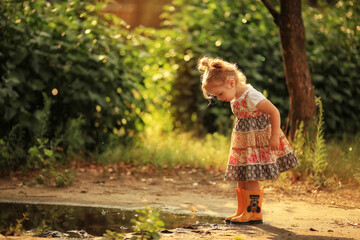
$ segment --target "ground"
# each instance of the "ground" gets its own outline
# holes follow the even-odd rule
[[[223,181],[223,171],[211,169],[176,168],[172,170],[157,170],[150,167],[134,168],[121,164],[105,167],[101,167],[93,165],[77,167],[76,174],[72,185],[64,188],[36,184],[32,177],[21,177],[16,174],[0,178],[0,202],[15,202],[44,203],[111,207],[120,208],[137,208],[147,206],[153,206],[168,211],[198,215],[207,215],[223,217],[231,214],[236,210],[235,183]],[[360,209],[359,205],[360,193],[358,185],[343,183],[335,178],[329,179],[326,186],[318,186],[312,183],[286,177],[279,180],[268,181],[260,183],[264,189],[263,216],[264,220],[263,224],[243,226],[225,225],[197,227],[193,229],[178,228],[162,234],[161,239],[294,239],[360,239]],[[36,239],[27,237],[7,237],[7,239]],[[0,234],[0,240],[5,238]]]

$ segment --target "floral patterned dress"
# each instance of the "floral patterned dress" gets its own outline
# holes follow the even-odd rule
[[[256,105],[265,98],[262,94],[250,86],[241,97],[231,102],[231,108],[236,117],[231,139],[231,145],[227,168],[225,174],[225,180],[234,181],[263,180],[274,179],[279,177],[280,173],[295,167],[298,165],[298,161],[283,132],[281,132],[279,150],[270,150],[269,141],[271,134],[271,129],[270,116],[256,108]]]

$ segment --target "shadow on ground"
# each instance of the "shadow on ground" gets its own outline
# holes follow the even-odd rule
[[[275,227],[268,224],[260,224],[258,225],[252,225],[252,228],[259,229],[269,234],[269,239],[278,240],[292,239],[307,240],[347,240],[354,239],[356,238],[338,237],[328,236],[324,236],[321,234],[327,235],[331,235],[331,232],[323,233],[314,229],[310,228],[306,231],[309,231],[309,234],[301,234],[282,228]],[[311,232],[318,233],[316,234],[311,234]]]

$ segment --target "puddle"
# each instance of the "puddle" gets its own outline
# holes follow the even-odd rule
[[[23,219],[23,213],[27,213],[29,220],[22,223],[25,230],[32,230],[40,227],[46,225],[49,230],[65,233],[72,230],[84,230],[88,233],[95,236],[101,236],[108,230],[119,232],[132,232],[132,224],[130,221],[137,214],[135,210],[127,210],[99,207],[66,206],[60,205],[9,203],[0,203],[0,230],[9,228],[10,224],[16,226],[16,219]],[[159,211],[160,215],[160,219],[165,223],[165,229],[171,229],[194,225],[223,224],[223,218],[182,214],[176,214]]]

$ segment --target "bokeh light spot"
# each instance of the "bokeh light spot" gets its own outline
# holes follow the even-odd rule
[[[58,90],[55,88],[53,89],[52,90],[52,95],[55,96],[58,94]]]

